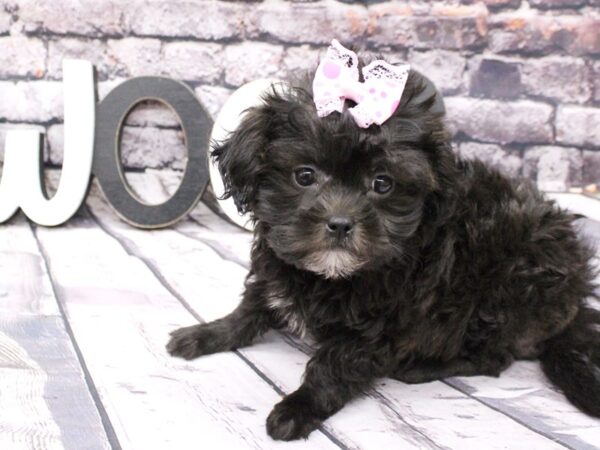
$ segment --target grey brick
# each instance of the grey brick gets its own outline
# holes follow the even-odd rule
[[[7,36],[5,37],[0,37],[0,77],[4,78],[15,77],[25,77],[42,78],[46,72],[45,62],[47,53],[44,43],[39,39],[22,36]]]
[[[358,5],[350,5],[331,0],[325,0],[320,2],[308,3],[290,3],[275,1],[265,2],[254,8],[249,16],[248,27],[248,36],[253,37],[268,36],[283,42],[287,42],[297,44],[302,43],[327,44],[335,37],[343,43],[351,43],[364,34],[367,27],[367,12],[365,7]]]
[[[140,168],[171,168],[180,170],[184,170],[187,159],[187,152],[184,141],[183,132],[178,130],[156,128],[154,127],[131,127],[125,126],[122,131],[121,152],[121,157],[126,167],[139,169]]]
[[[61,82],[49,81],[23,81],[15,83],[6,81],[0,81],[0,118],[8,121],[23,122],[46,122],[63,116],[63,88]]]
[[[137,104],[134,109],[132,109],[126,118],[125,125],[143,127],[159,127],[180,128],[179,120],[177,116],[170,107],[159,101],[149,100]]]
[[[292,79],[300,77],[307,72],[311,72],[315,70],[319,63],[321,56],[326,52],[326,47],[322,47],[317,49],[309,47],[308,45],[303,45],[298,47],[289,47],[285,52],[282,63],[282,71],[286,79]]]
[[[466,4],[473,4],[479,1],[483,1],[486,6],[492,10],[495,10],[501,8],[516,8],[520,6],[522,0],[462,0],[461,3]]]
[[[543,9],[566,8],[574,8],[579,7],[585,4],[587,0],[529,0],[530,5],[536,8]]]
[[[97,82],[97,89],[98,97],[100,101],[103,99],[116,87],[127,80],[129,78],[113,78],[113,79]]]
[[[600,102],[600,61],[596,62],[592,65],[592,74],[594,94],[594,99],[596,102]]]
[[[1,9],[0,10],[0,34],[5,34],[9,32],[12,23],[11,16],[9,13]]]
[[[505,58],[493,56],[487,57],[475,56],[469,63],[470,82],[469,91],[472,96],[476,96],[492,98],[517,98],[521,95],[523,88],[521,84],[520,62]]]
[[[109,59],[114,62],[116,68],[115,72],[121,76],[128,76],[132,77],[146,75],[159,75],[164,67],[161,63],[161,42],[157,39],[124,38],[117,40],[109,40],[107,44],[107,54]]]
[[[131,31],[135,34],[140,35],[208,39],[224,39],[239,38],[243,36],[244,24],[249,8],[241,2],[220,2],[196,0],[197,1],[176,0],[166,1],[134,0],[125,12]]]
[[[487,9],[482,4],[468,5],[461,5],[431,2],[426,8],[423,4],[409,4],[390,2],[386,2],[369,7],[368,42],[380,46],[410,47],[419,49],[426,48],[458,49],[469,48],[479,48],[485,44],[487,35]]]
[[[587,101],[591,95],[589,72],[584,60],[577,58],[553,56],[537,59],[528,59],[522,64],[521,78],[524,89],[527,94],[540,96],[560,101],[582,103]]]
[[[526,149],[524,156],[524,164],[523,171],[524,175],[536,181],[539,189],[546,191],[564,192],[573,186],[581,186],[582,182],[582,168],[583,162],[581,150],[574,148],[570,148],[551,146],[536,146]]]
[[[62,165],[63,161],[64,141],[64,124],[56,124],[48,127],[46,135],[47,144],[48,148],[48,160],[51,164],[56,165]]]
[[[583,150],[583,177],[582,184],[585,186],[594,183],[600,186],[600,151]]]
[[[198,81],[206,83],[215,83],[221,78],[223,71],[223,67],[224,51],[222,46],[214,43],[205,43],[185,41],[183,42],[172,42],[163,44],[163,57],[161,63],[163,75],[183,80]]]
[[[240,44],[230,45],[225,48],[225,80],[229,85],[238,86],[253,80],[261,78],[276,77],[280,77],[282,73],[281,69],[284,51],[282,47],[264,43],[252,42],[247,42]]]
[[[367,58],[376,59],[381,57],[385,60],[393,64],[403,64],[409,62],[410,55],[410,51],[407,49],[382,47],[375,50],[365,52]],[[425,53],[425,51],[418,50],[422,53]],[[417,53],[417,49],[413,52]]]
[[[7,132],[11,130],[36,130],[44,134],[46,130],[43,126],[30,124],[1,123],[0,124],[0,162],[4,161],[5,146],[6,136]],[[47,156],[45,152],[45,156],[44,160],[47,161]],[[1,169],[0,171],[0,182],[1,180]]]
[[[123,8],[127,8],[127,3],[117,0],[62,0],[58,1],[18,0],[18,7],[19,19],[23,22],[25,31],[30,32],[50,32],[56,34],[73,34],[98,37],[107,35],[111,36],[127,34],[127,30],[123,20]]]
[[[496,144],[485,144],[474,142],[464,142],[459,145],[457,153],[462,157],[469,160],[478,159],[490,166],[499,170],[505,174],[516,178],[520,173],[523,163],[518,153],[513,151],[507,150]]]
[[[213,118],[215,118],[226,101],[233,92],[232,90],[218,86],[201,85],[195,88],[196,95],[202,104],[207,110]]]
[[[556,133],[557,141],[561,143],[586,146],[600,147],[600,108],[594,108],[568,105],[562,106],[558,106],[556,117]]]
[[[442,93],[456,93],[461,89],[463,82],[463,78],[466,62],[465,58],[458,53],[442,50],[433,50],[435,51],[424,52],[410,51],[408,59],[412,67],[422,73],[433,81]]]
[[[504,144],[509,143],[550,143],[553,139],[552,128],[550,124],[553,108],[546,104],[523,100],[508,102],[458,97],[447,97],[445,101],[447,110],[447,116],[450,127],[454,132],[461,133],[474,139],[488,142]]]
[[[537,96],[559,101],[578,102],[586,102],[591,94],[589,75],[589,71],[582,59],[558,56],[551,56],[540,58],[531,58],[527,59],[495,55],[491,56],[475,56],[469,61],[470,84],[470,95],[492,98],[517,98],[524,94],[533,96]]]
[[[55,79],[62,79],[62,63],[65,58],[69,58],[84,59],[90,61],[95,67],[100,79],[105,79],[110,76],[118,75],[117,65],[113,59],[108,57],[106,50],[106,44],[103,40],[80,38],[63,38],[59,39],[54,39],[49,42],[48,59],[48,77]]]
[[[534,15],[529,12],[519,12],[499,14],[490,18],[489,49],[495,53],[512,52],[537,53],[563,52],[574,55],[593,54],[600,53],[600,17],[589,15],[585,16],[565,15]]]
[[[387,3],[376,4],[369,7],[369,22],[367,30],[367,40],[369,43],[379,47],[400,47],[407,48],[411,47],[415,48],[416,32],[416,27],[421,18],[414,16],[415,12],[411,6],[398,3]]]

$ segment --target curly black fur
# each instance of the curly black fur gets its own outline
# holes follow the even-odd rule
[[[359,129],[346,111],[318,119],[308,85],[274,89],[262,106],[250,109],[238,129],[214,151],[228,190],[241,211],[250,211],[256,223],[251,268],[242,302],[232,314],[214,322],[176,330],[168,346],[171,355],[190,358],[243,346],[270,328],[289,327],[312,334],[319,347],[308,364],[301,387],[277,404],[267,420],[267,431],[273,438],[287,440],[304,437],[379,377],[391,377],[413,384],[451,376],[485,375],[498,376],[514,359],[541,358],[545,372],[580,409],[600,417],[600,314],[584,306],[594,290],[590,248],[577,236],[573,222],[577,218],[548,200],[527,182],[510,180],[479,162],[462,161],[452,151],[441,113],[434,111],[435,97],[421,98],[426,82],[418,72],[411,72],[398,112],[381,126]],[[354,226],[345,240],[336,240],[325,230],[331,216],[349,217]],[[373,191],[372,179],[383,172],[395,181],[391,192],[381,195]],[[316,183],[303,188],[293,178],[298,166],[315,169]]]

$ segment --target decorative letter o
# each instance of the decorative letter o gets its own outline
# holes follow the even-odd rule
[[[115,88],[98,104],[96,114],[95,151],[93,166],[93,173],[97,178],[104,194],[118,215],[124,220],[135,226],[143,228],[157,228],[167,226],[177,221],[194,207],[201,197],[207,185],[209,176],[206,151],[209,145],[209,139],[212,120],[198,100],[194,92],[185,84],[168,78],[158,77],[138,77],[126,81]],[[185,136],[188,155],[188,160],[181,183],[175,193],[164,203],[157,205],[150,205],[140,202],[127,184],[120,161],[120,136],[125,117],[136,104],[145,100],[156,100],[166,103],[177,114]]]
[[[212,143],[223,141],[238,127],[244,112],[249,108],[254,106],[258,106],[263,102],[262,96],[270,90],[274,84],[282,83],[282,80],[272,79],[260,79],[248,83],[240,87],[230,96],[221,109],[214,124],[211,136],[211,147],[208,152],[212,151]],[[220,199],[224,192],[224,185],[216,163],[211,160],[210,169],[210,174],[212,187],[221,208],[230,219],[237,225],[252,232],[253,226],[248,213],[240,216],[232,198]]]

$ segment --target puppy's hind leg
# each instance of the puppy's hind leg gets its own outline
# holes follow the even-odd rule
[[[231,350],[251,344],[256,337],[266,332],[271,326],[271,317],[268,311],[261,307],[257,299],[261,294],[262,290],[255,285],[251,285],[246,288],[241,304],[230,314],[220,319],[207,323],[195,325],[178,329],[171,333],[171,338],[166,347],[168,352],[173,356],[179,357],[189,360],[201,356]]]
[[[457,358],[446,362],[436,361],[422,361],[416,362],[411,368],[400,368],[390,376],[393,378],[408,384],[415,384],[428,382],[456,376],[475,376],[480,375],[493,376],[497,376],[512,363],[513,359],[512,355],[507,352],[499,352],[493,355],[488,355],[477,361],[464,358]]]

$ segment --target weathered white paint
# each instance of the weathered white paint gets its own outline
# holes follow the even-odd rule
[[[23,216],[15,218],[9,226],[2,226],[0,234],[0,315],[5,316],[10,314],[27,315],[59,315],[59,310],[52,291],[42,259],[29,226]]]
[[[551,436],[556,436],[557,440],[574,448],[597,448],[600,443],[600,419],[590,417],[582,413],[549,383],[542,372],[538,362],[532,362],[521,361],[508,368],[499,378],[479,377],[461,377],[448,380],[448,383],[470,393],[474,397],[516,419],[526,423],[531,427]]]
[[[8,226],[2,226],[0,232],[0,449],[41,449],[78,448],[101,449],[109,448],[108,440],[85,380],[83,372],[63,323],[42,258],[28,224],[20,215]]]
[[[0,421],[2,425],[0,433],[0,448],[40,448],[57,449],[62,448],[60,430],[54,420],[44,400],[44,388],[48,377],[44,370],[34,361],[27,354],[17,341],[13,340],[3,330],[0,334],[0,378],[2,386],[0,400]],[[18,326],[19,319],[12,317],[11,326]]]

